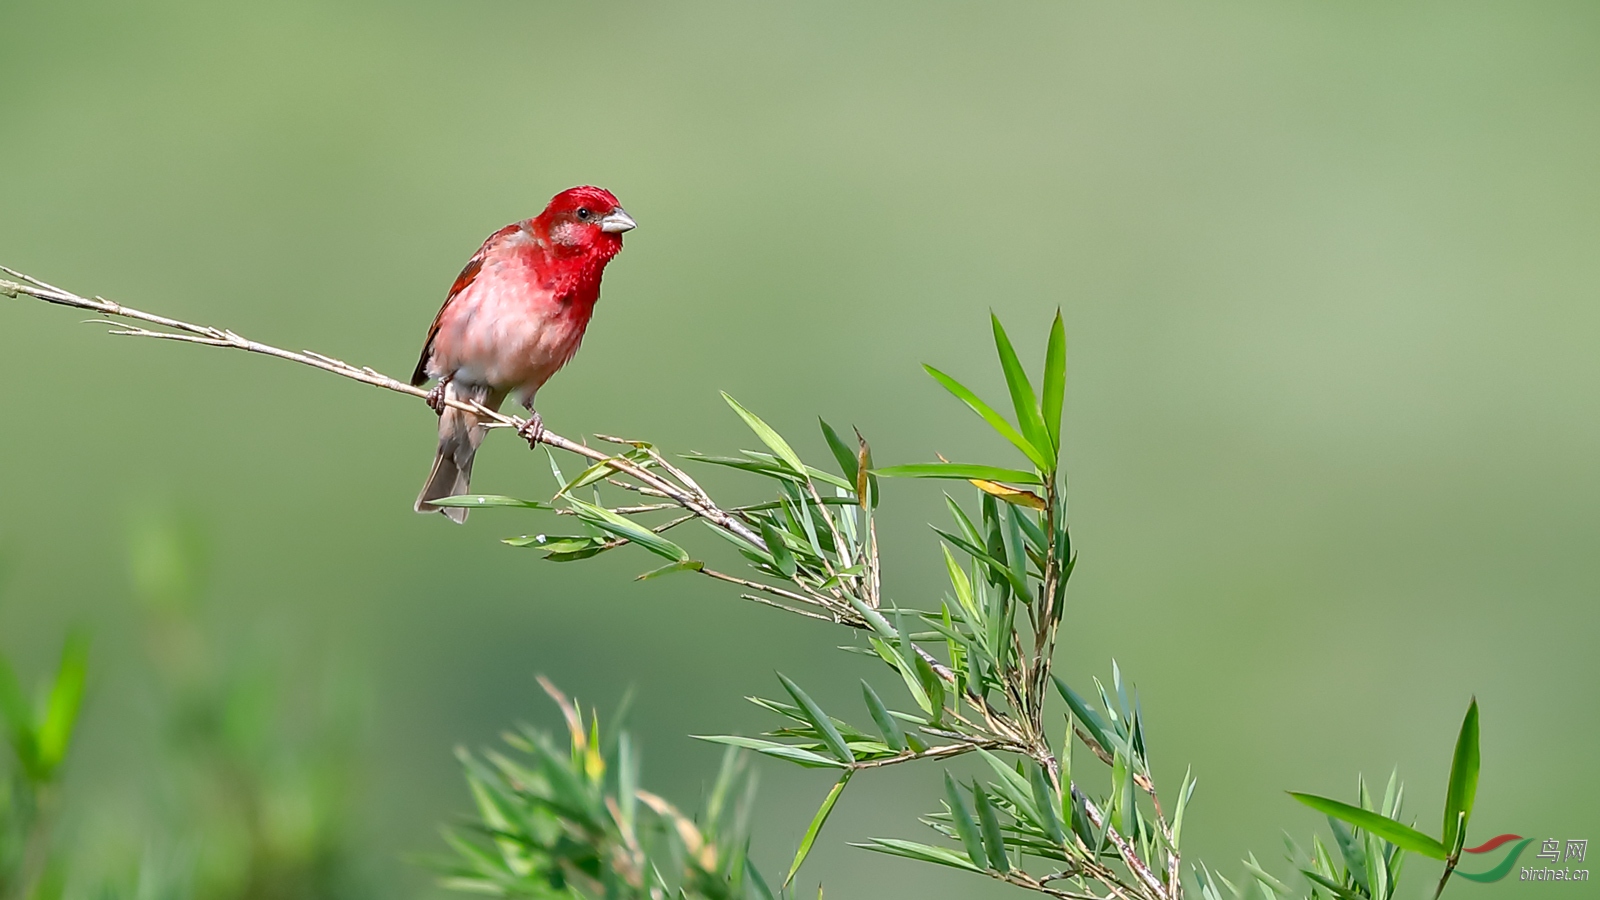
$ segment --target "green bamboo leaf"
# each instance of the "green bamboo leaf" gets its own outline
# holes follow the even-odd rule
[[[1317,872],[1307,869],[1301,869],[1302,874],[1312,881],[1333,893],[1340,900],[1368,900],[1364,896]]]
[[[977,752],[990,766],[1000,779],[995,786],[1002,795],[1014,805],[1019,813],[1041,831],[1045,830],[1043,814],[1034,801],[1033,790],[1028,780],[996,755],[983,748],[976,748]]]
[[[553,506],[547,503],[498,495],[458,495],[430,501],[433,505],[443,507],[488,508],[522,508],[540,510],[553,510]]]
[[[828,446],[847,482],[855,483],[857,479],[857,470],[856,453],[848,447],[835,431],[826,421],[819,418],[819,422]]]
[[[1044,471],[1052,471],[1054,467],[1049,461],[1053,454],[1053,443],[1040,412],[1040,407],[1025,371],[997,315],[991,313],[992,328],[996,347],[1022,435],[1040,456],[1044,456],[1047,462],[1039,467]],[[1038,460],[1030,453],[1030,459]]]
[[[1187,770],[1179,792],[1171,828],[1173,845],[1175,849],[1181,847],[1181,838],[1186,809],[1195,789],[1197,781],[1192,775],[1191,771]]]
[[[1041,479],[1036,473],[1020,470],[973,464],[947,463],[925,463],[890,466],[877,469],[874,474],[885,477],[937,478],[941,479],[1003,481],[1031,484],[1041,484]]]
[[[863,680],[862,685],[864,698],[874,721],[887,746],[898,752],[904,753],[907,748],[906,738],[901,728],[887,709],[870,684]]]
[[[1274,896],[1282,896],[1292,893],[1290,888],[1259,865],[1252,853],[1243,862],[1247,870],[1260,883],[1271,890]]]
[[[823,826],[855,771],[847,769],[826,796],[803,837],[789,870],[781,887],[788,887],[811,850]]]
[[[1109,755],[1123,745],[1120,739],[1114,741],[1105,723],[1096,712],[1059,677],[1051,675],[1060,694],[1070,707],[1073,716],[1099,745],[1099,749]]]
[[[847,764],[801,748],[776,742],[733,735],[691,735],[694,739],[752,750],[765,755],[797,763],[803,766],[817,768],[846,768]]]
[[[982,869],[990,868],[980,835],[958,787],[947,771],[945,777],[946,794],[953,825],[972,863]]]
[[[1437,860],[1446,860],[1450,853],[1440,842],[1417,830],[1375,812],[1327,798],[1306,793],[1292,791],[1288,793],[1302,803],[1320,812],[1355,826],[1384,839],[1402,849]]]
[[[559,465],[554,458],[553,453],[547,445],[545,450],[551,471],[557,485],[565,485],[567,481]]]
[[[947,508],[963,534],[971,544],[978,545],[983,543],[982,537],[977,528],[953,497],[946,493],[945,498]]]
[[[848,764],[852,764],[856,761],[854,755],[825,712],[795,683],[781,673],[777,673],[777,677],[805,714],[825,744],[835,757]]]
[[[773,560],[775,566],[784,577],[793,579],[797,571],[797,565],[794,555],[779,532],[764,516],[760,522],[762,537]]]
[[[1369,863],[1368,870],[1371,888],[1375,897],[1385,898],[1390,896],[1392,880],[1388,869],[1385,851],[1386,847],[1384,840],[1374,833],[1368,831],[1365,835],[1366,855]]]
[[[1029,780],[1035,806],[1042,816],[1045,834],[1058,845],[1064,845],[1066,841],[1066,833],[1058,813],[1058,801],[1041,765],[1029,763],[1028,768]]]
[[[746,457],[728,457],[703,455],[692,453],[681,454],[685,460],[733,468],[758,474],[778,480],[799,483],[805,479],[793,472],[788,464],[769,454],[744,451],[752,456]],[[836,475],[807,465],[805,472],[813,480],[854,492],[853,485]],[[854,505],[852,500],[839,505]]]
[[[996,813],[986,793],[980,785],[974,784],[973,789],[975,810],[979,821],[983,843],[991,868],[1003,873],[1010,870],[1003,833]]]
[[[1002,537],[1007,561],[1012,573],[1011,582],[1022,586],[1018,593],[1019,601],[1026,603],[1032,599],[1028,587],[1028,560],[1019,520],[1023,514],[1018,508],[1008,505],[1005,509]]]
[[[82,702],[87,670],[88,641],[85,635],[74,632],[65,642],[55,681],[50,691],[38,733],[38,758],[44,773],[50,776],[63,759],[67,751]]]
[[[580,518],[607,532],[628,540],[654,553],[675,562],[686,560],[690,557],[685,550],[673,542],[627,518],[617,514],[608,509],[585,502],[569,496],[567,502]]]
[[[944,713],[945,688],[943,680],[922,655],[908,649],[920,683],[929,700],[930,708],[929,712],[932,723],[936,725],[940,724]],[[907,635],[908,644],[911,636]]]
[[[786,463],[796,473],[803,477],[808,474],[808,469],[788,443],[773,429],[762,420],[739,404],[732,396],[725,392],[720,392],[727,403],[745,422],[764,444]]]
[[[878,838],[866,843],[854,843],[850,846],[890,855],[981,873],[985,867],[973,864],[948,849],[898,839]]]
[[[962,538],[938,528],[933,528],[937,534],[971,556],[990,573],[992,582],[998,584],[1003,583],[1010,586],[1019,596],[1027,596],[1027,582],[1017,580],[1016,572],[999,559],[966,541]],[[998,628],[1004,625],[1005,617],[1003,613],[992,616],[986,614],[985,618]],[[996,591],[1000,599],[1004,599],[1004,591]]]
[[[1061,448],[1061,426],[1066,374],[1066,342],[1061,312],[1058,308],[1050,333],[1048,341],[1043,379],[1041,386],[1041,414],[1045,425],[1048,430],[1055,456],[1058,461]]]
[[[1014,445],[1042,470],[1050,471],[1049,457],[1024,437],[1002,416],[980,399],[976,394],[956,380],[930,365],[924,365],[924,369],[953,395],[965,403],[1003,437]]]
[[[1480,767],[1478,706],[1474,697],[1471,701],[1461,726],[1454,753],[1448,785],[1444,812],[1443,845],[1456,853],[1473,808]]]
[[[1110,810],[1107,820],[1111,828],[1125,834],[1132,834],[1137,811],[1134,806],[1135,798],[1131,767],[1126,755],[1119,751],[1113,754],[1111,784],[1112,792],[1109,804]]]
[[[1370,889],[1364,848],[1359,846],[1353,835],[1345,824],[1332,816],[1326,816],[1329,825],[1351,878],[1370,895]]]
[[[636,581],[650,580],[665,575],[683,571],[702,571],[705,563],[697,560],[687,559],[669,563],[662,567],[645,572],[635,577]]]
[[[890,641],[876,636],[870,636],[868,640],[870,645],[879,657],[900,673],[909,693],[920,708],[931,718],[935,713],[935,708],[930,698],[924,689],[917,671]]]
[[[593,463],[568,482],[562,485],[554,497],[559,498],[570,494],[577,489],[599,482],[617,472],[612,459],[625,459],[635,463],[649,460],[648,453],[636,449],[620,455]]]
[[[602,542],[601,539],[585,535],[557,535],[537,534],[503,539],[502,543],[515,547],[525,547],[555,553],[571,553],[589,549]]]

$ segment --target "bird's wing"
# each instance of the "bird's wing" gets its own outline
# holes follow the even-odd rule
[[[496,253],[503,255],[507,247],[526,241],[542,246],[542,241],[533,235],[530,228],[531,220],[525,220],[505,226],[488,237],[483,244],[469,260],[454,282],[445,300],[431,325],[411,382],[412,386],[419,386],[428,380],[427,367],[434,342],[439,331],[446,311],[457,298],[476,280],[489,256]]]
[[[482,268],[488,242],[471,258],[455,280],[445,300],[431,325],[417,365],[410,381],[413,386],[419,386],[428,380],[427,366],[431,353],[432,345],[439,330],[445,311],[460,293],[472,283]]]

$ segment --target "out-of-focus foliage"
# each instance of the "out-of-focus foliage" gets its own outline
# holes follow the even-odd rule
[[[68,860],[56,840],[60,810],[58,783],[81,709],[88,665],[88,642],[80,633],[67,637],[54,678],[40,684],[31,701],[24,693],[8,661],[0,653],[0,717],[11,750],[0,781],[0,898],[7,900],[31,900],[54,897],[61,892]]]
[[[81,632],[68,635],[57,671],[29,698],[4,657],[0,655],[0,714],[10,749],[0,792],[0,900],[50,900],[60,896],[164,900],[310,900],[363,897],[365,891],[351,864],[349,822],[363,719],[351,672],[324,667],[298,672],[245,641],[224,638],[207,612],[205,539],[197,523],[144,510],[128,532],[131,583],[145,640],[147,668],[97,677],[147,679],[163,753],[156,770],[126,770],[126,786],[137,802],[131,821],[106,822],[106,799],[63,789],[74,732],[95,726],[93,713],[80,724],[88,672],[88,640]]]
[[[159,866],[169,884],[182,885],[193,900],[300,900],[360,896],[362,886],[353,877],[348,816],[355,797],[363,713],[354,672],[325,664],[296,668],[301,659],[283,656],[287,642],[271,645],[227,636],[208,609],[207,571],[210,554],[203,527],[193,519],[155,509],[136,513],[129,530],[129,570],[151,664],[151,686],[158,699],[166,756],[160,772],[150,779],[150,802],[162,836],[155,844],[164,854],[145,864]]]
[[[563,748],[546,732],[525,726],[504,736],[513,754],[490,750],[477,755],[459,751],[479,817],[468,829],[445,833],[459,857],[445,864],[444,886],[464,891],[520,898],[606,898],[610,900],[651,900],[669,897],[691,900],[771,900],[776,895],[749,859],[748,819],[755,781],[746,771],[744,754],[730,748],[700,815],[692,819],[662,797],[639,787],[639,753],[628,733],[613,725],[603,730],[596,713],[586,719],[579,705],[542,680],[566,720],[568,740]]]

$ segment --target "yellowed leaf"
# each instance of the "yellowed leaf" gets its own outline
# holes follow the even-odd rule
[[[970,479],[970,483],[983,491],[1011,504],[1039,510],[1045,509],[1046,505],[1044,499],[1029,491],[1016,488],[993,481],[977,479]]]

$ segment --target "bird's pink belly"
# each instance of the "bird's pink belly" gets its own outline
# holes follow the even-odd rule
[[[572,308],[538,309],[525,301],[509,303],[498,297],[488,297],[464,310],[455,327],[457,340],[446,342],[454,352],[438,360],[440,368],[454,373],[463,382],[488,384],[501,389],[530,393],[535,391],[571,358],[582,338],[584,322]]]

